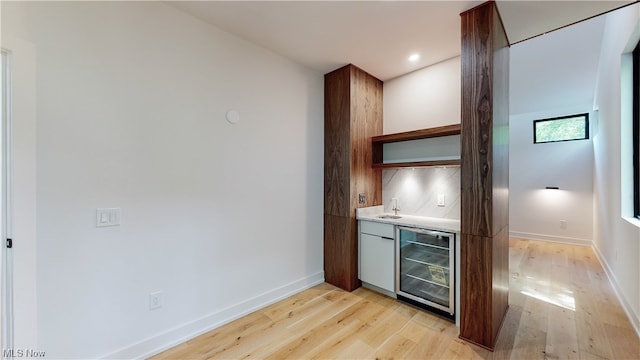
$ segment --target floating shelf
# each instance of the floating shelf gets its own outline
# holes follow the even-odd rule
[[[372,137],[372,142],[373,162],[372,167],[376,169],[416,167],[445,166],[460,166],[460,160],[441,160],[423,161],[409,162],[387,163],[383,163],[383,144],[424,139],[456,135],[460,135],[461,131],[461,124],[450,125],[418,130],[391,134]]]
[[[455,135],[459,135],[461,132],[461,124],[455,124],[444,126],[431,128],[411,131],[378,136],[372,137],[372,144],[380,144],[404,141],[424,139],[428,138]]]
[[[375,169],[386,169],[397,168],[418,167],[449,166],[460,166],[460,159],[454,160],[438,160],[428,161],[412,162],[390,163],[375,163],[371,166]]]

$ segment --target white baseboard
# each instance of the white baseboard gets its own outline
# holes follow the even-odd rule
[[[297,293],[324,282],[324,272],[319,272],[305,278],[290,283],[216,312],[156,335],[102,357],[102,359],[142,359],[147,358],[232,321]]]
[[[598,260],[602,266],[608,279],[611,284],[615,294],[635,330],[639,338],[640,336],[640,316],[634,313],[633,309],[625,297],[620,286],[617,281],[616,277],[614,275],[613,271],[606,261],[604,257],[596,246],[591,246]]]
[[[568,244],[577,245],[588,246],[592,246],[593,242],[590,240],[577,238],[565,237],[532,233],[510,231],[509,236],[511,237],[532,240],[536,240],[552,242]]]

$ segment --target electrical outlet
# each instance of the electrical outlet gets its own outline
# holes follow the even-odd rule
[[[163,305],[163,294],[164,293],[160,292],[149,293],[149,310],[153,310],[161,308]]]
[[[560,228],[563,229],[567,229],[567,221],[565,220],[560,220]]]
[[[360,193],[358,199],[360,204],[364,204],[366,201],[366,194],[364,193]]]
[[[97,208],[96,211],[96,227],[120,226],[121,222],[121,208]]]
[[[444,207],[445,205],[445,195],[443,194],[438,194],[437,197],[437,206],[440,207]]]

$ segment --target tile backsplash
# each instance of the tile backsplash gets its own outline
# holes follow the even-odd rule
[[[392,198],[398,198],[399,214],[415,215],[449,219],[460,220],[460,167],[431,167],[426,168],[386,169],[382,171],[382,198],[385,212],[393,212]],[[438,206],[438,194],[444,195],[445,207]]]

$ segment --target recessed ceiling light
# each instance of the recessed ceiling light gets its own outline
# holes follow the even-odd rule
[[[417,61],[420,57],[420,55],[418,54],[412,54],[408,59],[413,62]]]

